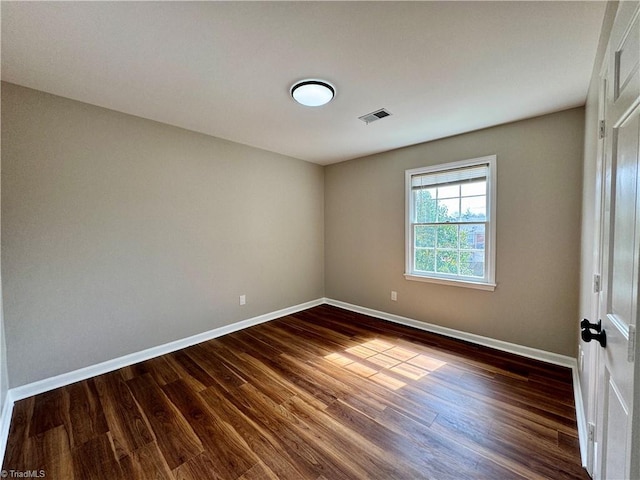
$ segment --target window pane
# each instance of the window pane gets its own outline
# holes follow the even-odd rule
[[[436,221],[436,202],[435,198],[436,188],[431,189],[418,189],[414,190],[414,207],[415,221],[417,223],[427,223]]]
[[[416,247],[429,247],[434,248],[436,241],[436,226],[414,226],[414,238]]]
[[[460,225],[460,249],[485,249],[485,224],[473,224],[471,225]]]
[[[480,220],[484,221],[486,218],[486,196],[475,196],[473,197],[465,197],[461,199],[461,220]]]
[[[438,187],[438,197],[439,199],[460,197],[460,184],[454,185],[444,186]]]
[[[462,197],[467,196],[486,195],[486,180],[474,182],[469,183],[465,183],[461,185],[461,193]]]
[[[460,275],[476,277],[480,278],[484,277],[484,251],[460,251]]]
[[[437,248],[458,248],[458,225],[442,225],[435,227],[437,230]]]
[[[415,270],[429,272],[434,272],[435,252],[433,249],[429,249],[417,248],[415,251],[415,257],[414,262],[415,266]]]
[[[460,201],[457,197],[453,199],[438,200],[437,205],[437,222],[458,221],[460,212],[459,211]]]
[[[458,274],[458,255],[456,250],[436,250],[436,272],[441,273]]]

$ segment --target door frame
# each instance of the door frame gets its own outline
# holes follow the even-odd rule
[[[605,228],[605,198],[607,186],[607,147],[611,139],[612,125],[607,125],[604,136],[599,135],[601,122],[607,118],[607,88],[612,88],[607,83],[607,76],[610,72],[618,45],[613,43],[623,37],[640,13],[640,2],[622,2],[618,5],[613,26],[607,41],[607,45],[598,76],[598,126],[597,131],[598,139],[596,155],[596,172],[594,195],[594,211],[595,215],[593,236],[592,263],[591,272],[583,272],[592,276],[591,301],[589,311],[592,321],[596,322],[600,316],[601,290],[595,289],[596,275],[601,279],[603,274],[603,255]],[[588,349],[589,372],[586,378],[588,409],[585,413],[588,426],[588,438],[586,460],[586,469],[593,478],[600,479],[604,470],[601,460],[602,445],[597,445],[598,420],[600,411],[605,407],[599,394],[604,385],[602,376],[604,357],[598,345],[593,343],[588,346],[580,342],[581,351]],[[636,361],[633,365],[633,398],[631,407],[631,439],[630,452],[640,452],[640,361],[640,339],[636,328],[633,344]],[[640,455],[631,454],[629,475],[640,480]],[[640,239],[640,184],[636,193],[637,208],[635,228],[635,237]],[[640,307],[632,320],[636,326],[640,324]],[[640,104],[639,98],[631,103],[630,112]],[[636,302],[640,304],[640,287],[637,296]],[[624,26],[619,25],[621,21],[626,22]],[[636,254],[640,255],[640,244]]]
[[[600,126],[606,117],[606,101],[607,75],[609,63],[609,51],[607,50],[601,66],[598,78],[598,114],[597,133],[598,137],[596,162],[594,224],[592,256],[591,286],[590,318],[595,320],[599,317],[602,265],[603,229],[605,185],[604,181],[606,165],[605,159],[606,151],[606,135],[600,133]],[[599,402],[598,390],[601,384],[600,370],[601,355],[599,346],[595,341],[588,344],[581,342],[581,349],[589,348],[589,369],[587,398],[589,407],[586,413],[588,438],[586,458],[586,468],[589,474],[593,477],[598,466],[597,447],[596,437]]]

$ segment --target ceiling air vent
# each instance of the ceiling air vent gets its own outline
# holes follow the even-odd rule
[[[361,120],[367,124],[381,119],[392,115],[390,112],[383,108],[365,115],[358,117]]]

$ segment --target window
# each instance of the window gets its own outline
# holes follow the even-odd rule
[[[405,278],[415,280],[490,290],[495,290],[495,215],[496,181],[496,155],[406,171],[406,265]]]

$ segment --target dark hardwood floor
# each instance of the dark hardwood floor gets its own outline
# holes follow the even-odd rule
[[[194,479],[311,479],[326,480],[349,479],[589,479],[580,462],[570,370],[434,335],[324,305],[17,402],[15,406],[3,470],[44,470],[47,479],[79,480]]]

